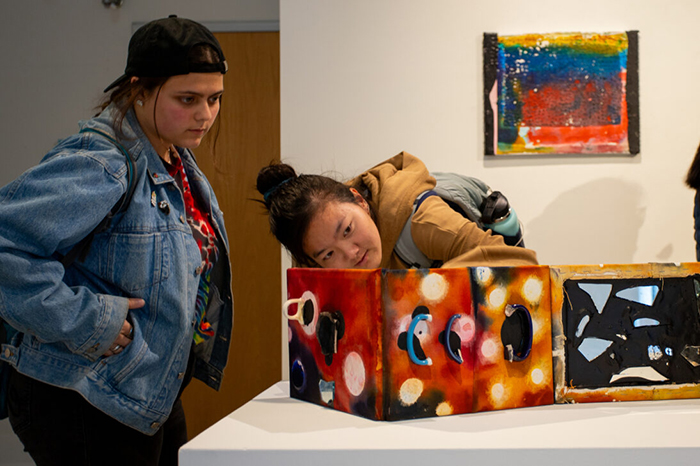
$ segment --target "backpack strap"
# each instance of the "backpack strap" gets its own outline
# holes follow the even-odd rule
[[[405,224],[394,247],[394,251],[400,259],[412,268],[424,268],[439,267],[439,261],[434,261],[429,258],[416,246],[411,234],[411,227],[412,219],[420,206],[427,198],[438,195],[435,191],[429,190],[420,194],[415,200],[411,214]]]
[[[478,179],[449,172],[430,172],[436,180],[436,186],[431,190],[421,193],[416,199],[412,213],[404,226],[395,246],[394,251],[400,259],[412,268],[434,268],[442,266],[442,261],[431,260],[415,245],[411,233],[411,224],[413,216],[425,199],[432,196],[439,196],[454,210],[466,218],[476,223],[479,228],[483,228],[480,209],[482,201],[491,191],[488,185]]]
[[[126,211],[129,204],[134,193],[136,184],[134,179],[135,177],[136,166],[135,161],[122,144],[105,132],[94,128],[83,128],[79,133],[85,133],[90,132],[98,134],[105,138],[115,145],[124,155],[126,160],[127,174],[127,189],[120,199],[101,222],[84,238],[79,242],[60,260],[64,267],[67,268],[77,259],[82,263],[86,258],[94,235],[107,229],[116,214]]]
[[[442,266],[442,262],[431,260],[416,246],[411,234],[411,225],[413,216],[423,202],[431,196],[438,196],[454,210],[467,219],[473,222],[482,230],[491,229],[494,233],[503,236],[505,243],[512,246],[519,246],[524,247],[522,229],[515,213],[510,207],[506,198],[498,191],[493,192],[488,185],[479,179],[449,172],[432,172],[431,174],[436,180],[436,186],[431,190],[423,192],[416,198],[411,215],[404,226],[394,247],[394,251],[400,259],[412,268],[434,268]]]

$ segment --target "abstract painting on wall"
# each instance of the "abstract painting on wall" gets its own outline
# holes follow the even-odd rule
[[[492,33],[484,33],[483,48],[485,155],[526,154],[639,154],[638,41],[637,30],[618,33],[561,33],[502,36]]]

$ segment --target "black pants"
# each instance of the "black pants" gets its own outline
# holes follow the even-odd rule
[[[32,458],[38,466],[49,465],[70,465],[74,466],[103,465],[141,465],[145,466],[168,465],[178,465],[177,451],[187,440],[186,421],[179,396],[169,418],[153,436],[148,436],[113,419],[92,406],[79,393],[49,385],[23,375],[13,369],[10,377],[8,406],[11,426]]]

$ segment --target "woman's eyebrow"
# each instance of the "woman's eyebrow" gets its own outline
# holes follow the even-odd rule
[[[315,260],[316,259],[324,252],[326,248],[320,250],[319,251],[312,254],[312,256]]]
[[[176,92],[176,94],[181,95],[191,95],[201,97],[205,97],[205,94],[204,94],[200,92],[187,90],[184,90]],[[208,95],[211,96],[220,95],[224,93],[224,89],[217,91],[210,94]]]

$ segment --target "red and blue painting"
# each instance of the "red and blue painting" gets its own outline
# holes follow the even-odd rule
[[[484,114],[486,155],[544,154],[639,154],[638,42],[637,30],[618,33],[560,33],[501,36],[493,33],[484,34],[483,48],[484,60]]]

